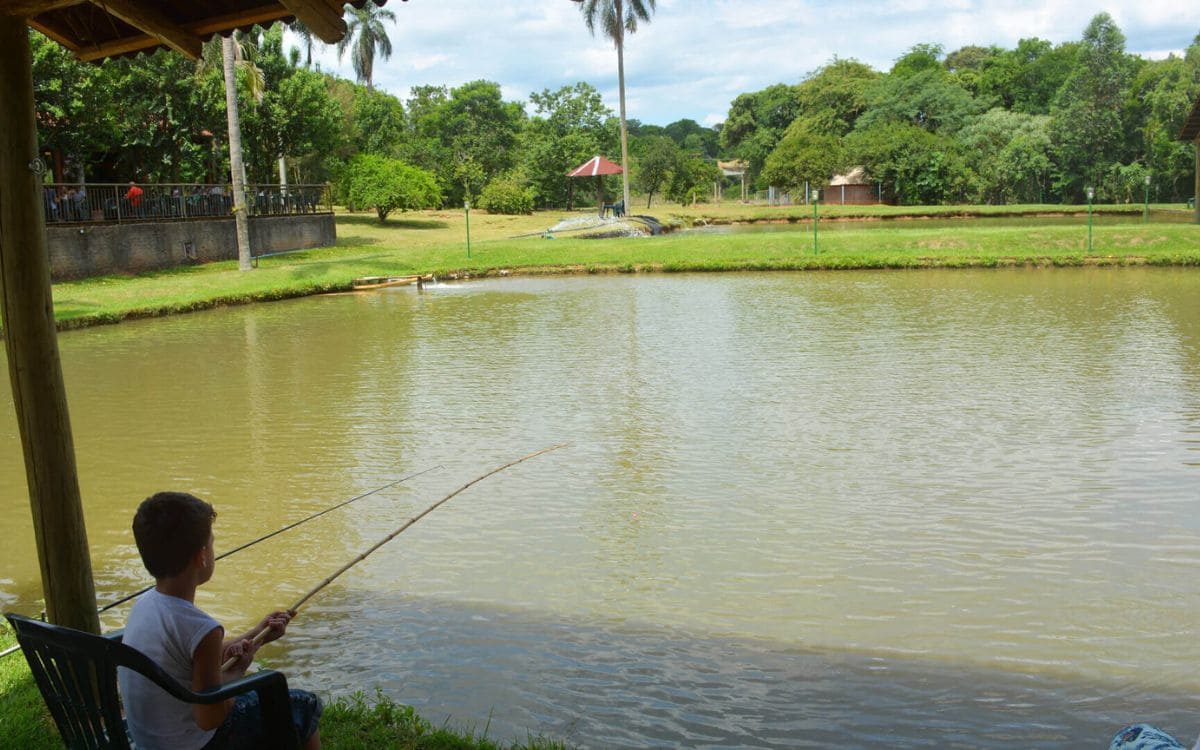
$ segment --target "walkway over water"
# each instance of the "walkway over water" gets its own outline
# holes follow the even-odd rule
[[[46,221],[49,225],[76,222],[109,222],[180,221],[229,217],[233,215],[232,187],[218,184],[109,184],[51,183],[43,186],[43,204]],[[329,186],[324,184],[299,184],[295,185],[259,184],[246,186],[246,203],[251,216],[301,215],[333,212]]]

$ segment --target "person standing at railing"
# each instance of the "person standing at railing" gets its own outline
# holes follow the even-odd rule
[[[53,187],[46,187],[44,190],[44,202],[45,206],[46,220],[51,222],[55,222],[59,220],[59,204],[57,192]]]
[[[75,220],[80,221],[87,220],[90,216],[89,206],[87,199],[86,187],[81,184],[72,196],[74,214]]]
[[[130,181],[128,190],[124,197],[128,204],[133,214],[141,215],[142,203],[144,192],[134,181]]]

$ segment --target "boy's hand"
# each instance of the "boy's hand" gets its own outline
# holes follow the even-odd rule
[[[264,617],[256,630],[262,631],[266,631],[261,640],[262,644],[276,640],[285,634],[287,626],[294,614],[293,612],[283,611],[276,611]]]
[[[244,673],[252,662],[258,646],[248,639],[242,639],[228,643],[223,650],[221,660],[222,664],[232,659],[236,660],[225,672]]]

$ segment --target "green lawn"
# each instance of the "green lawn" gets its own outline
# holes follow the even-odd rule
[[[1018,218],[1008,227],[930,227],[918,218],[975,215],[1063,213],[1060,206],[939,207],[821,207],[823,222],[852,217],[882,219],[868,228],[819,232],[820,255],[813,254],[809,207],[774,208],[729,205],[689,207],[659,206],[649,212],[675,225],[773,221],[797,223],[793,231],[735,234],[668,234],[663,236],[591,240],[564,233],[551,240],[539,235],[568,214],[560,211],[513,217],[474,212],[471,217],[471,255],[468,259],[463,211],[437,211],[400,214],[381,224],[368,214],[338,215],[338,244],[333,247],[263,258],[253,272],[239,272],[234,261],[189,267],[134,277],[112,276],[55,284],[55,310],[61,326],[67,328],[211,307],[349,289],[353,279],[366,276],[428,274],[442,277],[501,273],[650,272],[875,268],[1117,265],[1200,265],[1200,227],[1192,224],[1167,223],[1095,225],[1092,252],[1087,251],[1086,215],[1070,226],[1022,225]],[[1139,206],[1097,207],[1103,213],[1140,213]]]

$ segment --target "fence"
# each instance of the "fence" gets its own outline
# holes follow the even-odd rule
[[[233,213],[232,190],[226,185],[164,184],[143,185],[50,183],[42,186],[46,224],[53,225],[75,222],[108,222],[125,223],[151,221],[179,221],[230,217]],[[249,216],[301,215],[333,212],[329,185],[248,185],[245,189]]]

